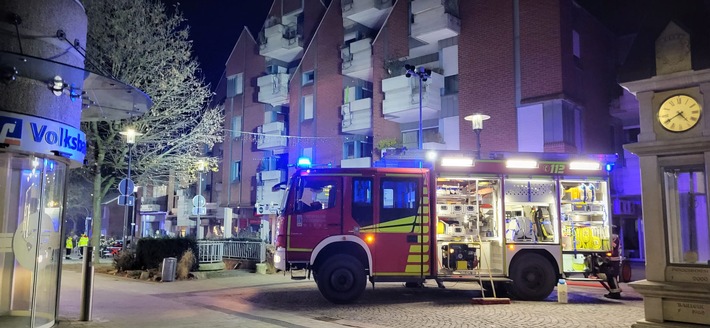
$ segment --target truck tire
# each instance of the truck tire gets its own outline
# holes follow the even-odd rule
[[[511,265],[510,272],[510,277],[513,281],[509,286],[509,294],[517,299],[533,301],[538,301],[543,300],[551,294],[557,282],[555,271],[552,265],[544,256],[535,253],[519,254]]]
[[[350,303],[359,298],[365,289],[367,281],[364,267],[360,261],[354,257],[349,255],[334,255],[325,262],[318,271],[318,277],[317,284],[321,293],[328,301],[338,304],[345,304]]]

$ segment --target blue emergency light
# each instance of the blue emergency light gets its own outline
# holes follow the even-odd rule
[[[607,163],[606,162],[605,169],[607,172],[611,172],[613,170],[615,163]]]
[[[299,168],[310,168],[312,164],[310,159],[306,157],[299,157],[296,165]]]

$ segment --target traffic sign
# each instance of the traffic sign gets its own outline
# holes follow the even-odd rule
[[[192,215],[206,215],[206,207],[193,207],[192,210]]]
[[[133,193],[135,185],[133,181],[131,179],[125,178],[120,181],[119,186],[118,188],[121,195],[129,195]]]
[[[204,196],[200,195],[195,195],[197,196],[193,197],[192,202],[193,206],[200,208],[205,207],[206,203],[206,200]]]
[[[135,197],[133,196],[120,195],[118,198],[118,205],[121,206],[134,206],[135,201]]]

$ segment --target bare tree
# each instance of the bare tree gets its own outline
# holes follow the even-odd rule
[[[199,66],[192,54],[188,27],[178,8],[168,11],[162,3],[154,0],[94,0],[85,2],[89,22],[87,48],[87,65],[94,64],[93,68],[140,89],[150,96],[153,104],[147,114],[120,121],[83,123],[89,146],[86,172],[93,182],[93,218],[100,218],[100,205],[107,193],[126,172],[129,148],[120,133],[130,127],[143,134],[137,138],[132,151],[132,177],[138,185],[157,184],[165,183],[171,175],[183,184],[194,181],[197,158],[205,159],[213,165],[218,162],[216,158],[204,158],[203,150],[222,140],[222,126],[224,118],[221,108],[208,108],[212,93],[199,75]],[[100,231],[101,220],[95,219],[93,223],[93,231]],[[99,234],[95,233],[92,240],[93,246],[98,246]]]

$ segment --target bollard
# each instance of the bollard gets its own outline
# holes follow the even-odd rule
[[[82,268],[82,283],[81,298],[80,321],[90,321],[92,313],[93,280],[94,278],[94,268],[92,264],[94,253],[94,247],[85,246]]]

